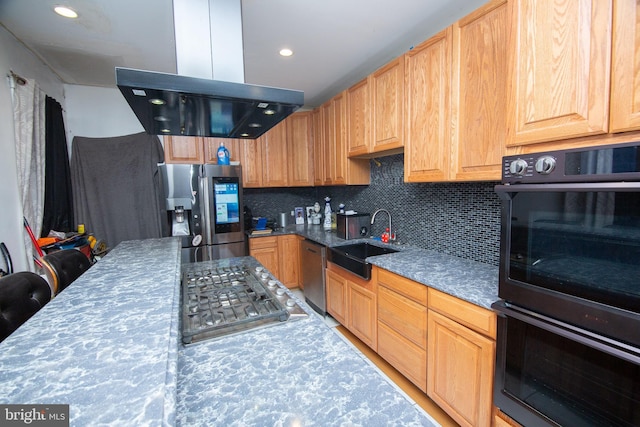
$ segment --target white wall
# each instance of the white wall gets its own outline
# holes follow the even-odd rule
[[[111,137],[143,132],[144,129],[121,93],[117,88],[104,88],[75,85],[64,85],[65,91],[67,115],[66,123],[67,139],[71,150],[73,136],[96,137]]]
[[[12,256],[15,271],[29,270],[23,243],[23,237],[25,233],[23,226],[23,213],[19,196],[17,181],[15,155],[15,144],[13,120],[13,112],[8,74],[10,70],[28,80],[35,80],[43,91],[58,101],[65,109],[64,89],[61,81],[54,73],[0,25],[0,180],[0,241],[6,244]]]
[[[18,191],[15,158],[15,143],[13,121],[13,112],[8,75],[10,70],[27,79],[35,79],[44,92],[58,101],[63,106],[65,125],[70,155],[74,136],[101,137],[117,136],[141,132],[143,128],[117,88],[103,88],[73,85],[64,85],[54,73],[0,25],[0,73],[2,74],[0,86],[0,241],[6,244],[12,256],[15,271],[27,270],[31,262],[27,260],[23,244],[24,233],[22,209]]]

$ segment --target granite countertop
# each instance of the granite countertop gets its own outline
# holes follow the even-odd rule
[[[283,323],[182,347],[179,356],[177,415],[177,425],[190,426],[222,425],[227,426],[287,426],[320,425],[385,426],[434,426],[438,424],[391,382],[369,361],[336,331],[325,324],[320,317],[304,302],[296,300],[310,315],[304,319]],[[210,261],[217,267],[250,260],[259,265],[252,257]]]
[[[498,267],[408,245],[391,245],[370,239],[345,240],[338,237],[335,231],[325,231],[321,225],[303,225],[291,225],[273,232],[272,235],[297,234],[328,247],[332,247],[364,241],[382,246],[389,246],[400,252],[367,258],[367,261],[374,265],[484,308],[489,309],[492,303],[499,300],[498,293]]]
[[[70,425],[129,425],[142,426],[175,425],[175,409],[179,314],[180,242],[178,238],[122,242],[100,261],[94,265],[0,344],[0,404],[70,404]]]

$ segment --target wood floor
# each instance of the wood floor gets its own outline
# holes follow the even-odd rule
[[[339,325],[335,328],[348,339],[352,343],[399,387],[408,395],[433,418],[444,427],[458,427],[459,425],[453,420],[423,392],[413,384],[370,348],[341,325]]]

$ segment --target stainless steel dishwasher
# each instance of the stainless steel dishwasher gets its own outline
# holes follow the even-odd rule
[[[309,240],[305,240],[300,243],[302,272],[303,291],[306,302],[315,310],[322,315],[326,317],[325,275],[326,261],[326,247]]]

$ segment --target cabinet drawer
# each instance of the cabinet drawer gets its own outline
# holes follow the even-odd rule
[[[491,311],[433,289],[429,287],[429,308],[439,312],[479,333],[494,339],[496,338],[497,321],[495,313]]]
[[[378,283],[422,305],[427,306],[427,286],[418,283],[385,270],[374,267],[377,271],[378,277]]]
[[[423,391],[426,392],[427,372],[427,359],[426,350],[417,346],[381,322],[378,322],[378,354],[390,363],[395,368]]]
[[[389,289],[384,285],[379,284],[378,291],[378,320],[394,330],[421,348],[426,350],[427,332],[427,308]]]
[[[259,237],[249,238],[249,244],[250,250],[256,249],[267,248],[272,248],[277,247],[277,236],[271,236],[267,237]]]

